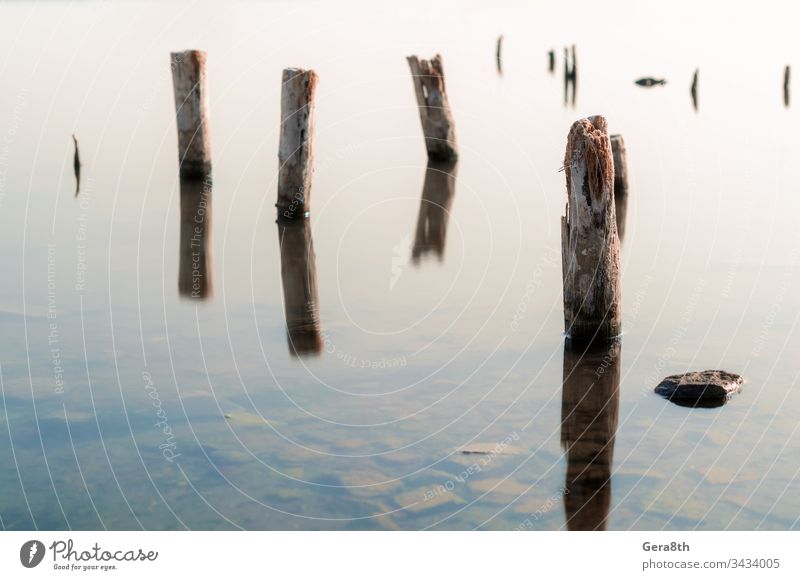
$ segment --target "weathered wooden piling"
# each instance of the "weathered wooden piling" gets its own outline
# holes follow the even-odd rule
[[[73,164],[76,181],[75,197],[77,197],[80,191],[81,169],[82,164],[81,164],[79,151],[78,140],[73,133],[72,137],[74,144],[74,153]]]
[[[606,530],[612,494],[611,478],[615,440],[619,411],[619,390],[621,371],[621,342],[617,340],[600,344],[576,345],[566,339],[564,349],[561,424],[561,442],[567,456],[567,468],[563,495],[567,529],[578,531]]]
[[[786,64],[784,72],[784,82],[783,86],[784,102],[785,107],[789,108],[790,100],[790,66]]]
[[[209,112],[206,67],[206,52],[198,50],[188,50],[183,52],[171,53],[172,73],[178,134],[178,147],[181,178],[194,178],[203,179],[211,170],[211,153],[209,124],[208,120]]]
[[[612,150],[614,166],[614,195],[616,196],[628,194],[628,187],[627,156],[623,137],[619,134],[609,136]]]
[[[451,205],[454,197],[457,172],[457,164],[453,162],[429,162],[426,171],[412,252],[412,261],[417,264],[425,254],[434,253],[440,261],[443,259]]]
[[[279,149],[279,170],[277,199],[278,217],[282,219],[301,219],[309,216],[313,166],[313,147],[315,112],[315,99],[318,77],[315,71],[296,68],[286,68],[282,75],[281,114],[281,125]]]
[[[502,49],[504,36],[500,35],[497,40],[496,53],[496,58],[498,73],[502,75]]]
[[[416,56],[407,57],[412,74],[422,127],[429,159],[433,161],[456,161],[458,153],[453,119],[446,91],[444,75],[441,56],[437,54],[430,60],[421,60]]]
[[[555,51],[551,49],[548,53],[548,70],[550,73],[554,73],[556,64],[555,57]]]
[[[290,354],[295,356],[314,355],[321,353],[323,344],[319,312],[315,255],[310,220],[305,220],[293,222],[278,220],[278,231],[281,261],[281,270],[288,345]]]
[[[180,210],[181,214],[178,287],[180,296],[190,299],[203,301],[209,299],[213,293],[213,280],[211,226],[212,178],[210,172],[201,179],[182,179],[180,185]]]
[[[694,73],[692,82],[691,87],[691,95],[694,108],[696,112],[698,109],[698,83],[699,69],[696,69]]]
[[[614,160],[605,117],[594,116],[574,123],[569,133],[564,163],[567,191],[566,215],[562,219],[562,265],[565,329],[567,336],[577,340],[608,339],[618,336],[621,331],[620,243],[617,231],[614,198]]]

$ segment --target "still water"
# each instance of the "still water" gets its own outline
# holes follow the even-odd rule
[[[17,3],[0,5],[0,252],[0,379],[0,523],[4,529],[784,529],[798,528],[800,285],[797,107],[783,103],[783,67],[800,57],[792,43],[797,6],[761,2],[720,11],[691,2],[612,2],[599,11],[589,2],[339,2]],[[559,222],[566,200],[562,162],[567,132],[574,119],[602,113],[627,144],[631,193],[618,207],[622,245],[624,337],[600,351],[564,347]],[[314,68],[319,74],[312,213],[305,227],[274,223],[281,69],[291,66]],[[214,183],[180,184],[169,52],[189,48],[208,50]],[[461,151],[457,166],[428,166],[406,55],[428,57],[441,52]],[[745,376],[743,392],[718,408],[681,408],[652,393],[667,374],[720,367]],[[575,98],[564,101],[563,48],[576,44],[578,66]],[[80,194],[75,196],[73,133],[81,149]],[[201,216],[200,257],[192,258],[194,216]],[[645,89],[632,81],[649,75],[668,83]],[[697,110],[689,93],[693,74],[699,68]],[[501,75],[494,54],[498,35],[504,35]],[[548,51],[555,50],[555,74],[548,71]]]

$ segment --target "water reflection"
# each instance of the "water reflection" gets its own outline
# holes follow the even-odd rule
[[[576,345],[567,340],[564,347],[561,440],[567,454],[567,467],[564,497],[566,523],[569,530],[605,530],[611,501],[611,474],[614,442],[618,419],[621,341],[608,342],[598,345]]]
[[[423,188],[414,242],[412,249],[412,261],[417,264],[425,254],[435,253],[439,260],[443,259],[446,240],[446,235],[451,206],[454,197],[457,172],[457,162],[429,162],[427,166]]]
[[[180,185],[180,201],[181,219],[178,287],[180,296],[195,300],[206,300],[212,296],[212,277],[211,208],[212,180],[210,172],[202,179],[182,179]]]
[[[281,261],[281,270],[288,345],[290,353],[295,356],[314,355],[320,354],[323,346],[319,317],[318,294],[315,257],[310,220],[288,221],[281,220],[277,221]]]

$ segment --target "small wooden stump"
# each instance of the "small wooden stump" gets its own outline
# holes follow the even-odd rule
[[[613,190],[614,176],[614,161],[605,118],[600,115],[574,122],[569,134],[564,165],[566,176],[567,193],[566,216],[561,218],[562,234],[562,263],[565,329],[568,337],[578,340],[609,339],[618,336],[621,331],[621,313],[620,244],[617,232]]]
[[[656,393],[681,406],[704,407],[713,407],[720,406],[729,400],[736,393],[740,391],[744,380],[740,375],[721,370],[707,370],[699,372],[695,371],[666,377],[655,389]]]
[[[628,180],[627,165],[626,150],[623,138],[620,134],[610,135],[610,141],[612,149],[614,165],[614,196],[626,195],[628,191]]]
[[[206,68],[206,52],[198,50],[188,50],[183,52],[171,53],[172,73],[178,135],[178,146],[181,178],[196,178],[203,179],[211,169],[211,153],[208,117],[209,113]]]
[[[315,111],[315,99],[318,77],[315,71],[296,68],[286,68],[282,75],[281,114],[281,126],[279,150],[279,171],[277,201],[278,215],[281,219],[292,219],[308,217],[310,210],[310,199],[313,169],[313,146]]]
[[[281,273],[289,353],[295,356],[314,355],[321,353],[323,344],[319,314],[316,266],[310,220],[292,222],[278,219],[278,229],[281,263]]]
[[[412,74],[427,151],[429,159],[433,161],[456,161],[458,153],[453,119],[446,91],[444,75],[441,56],[437,54],[430,60],[420,60],[415,56],[407,57]]]
[[[210,172],[202,179],[182,179],[180,187],[180,209],[181,213],[178,285],[179,295],[185,298],[202,301],[210,298],[213,293],[211,224],[212,178]]]

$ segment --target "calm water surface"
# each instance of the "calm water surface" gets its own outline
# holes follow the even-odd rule
[[[796,6],[750,4],[724,12],[685,2],[647,6],[620,0],[599,13],[591,3],[459,2],[230,3],[8,3],[0,6],[0,238],[4,262],[0,288],[0,369],[3,409],[0,418],[0,522],[5,529],[419,529],[786,529],[798,527],[800,291],[797,108],[783,104],[783,67],[800,57],[792,43]],[[567,132],[573,120],[598,112],[626,139],[631,187],[623,215],[623,340],[600,351],[564,348],[559,221],[566,201],[562,163]],[[285,66],[313,67],[320,75],[311,217],[305,228],[275,224],[280,75]],[[214,179],[207,192],[179,181],[169,51],[198,47],[208,51]],[[427,166],[406,55],[431,56],[442,53],[461,152],[456,167]],[[722,367],[746,376],[745,390],[722,408],[679,408],[652,393],[665,374]],[[203,216],[202,299],[187,297],[187,245],[192,243],[186,217]],[[563,106],[562,48],[576,43],[579,71],[575,105]],[[72,133],[82,149],[81,193],[75,198]],[[632,83],[641,76],[666,77],[667,85],[644,90]],[[497,35],[505,34],[502,76],[494,60]],[[698,111],[688,89],[699,66]],[[547,51],[556,50],[556,75],[547,71]]]

